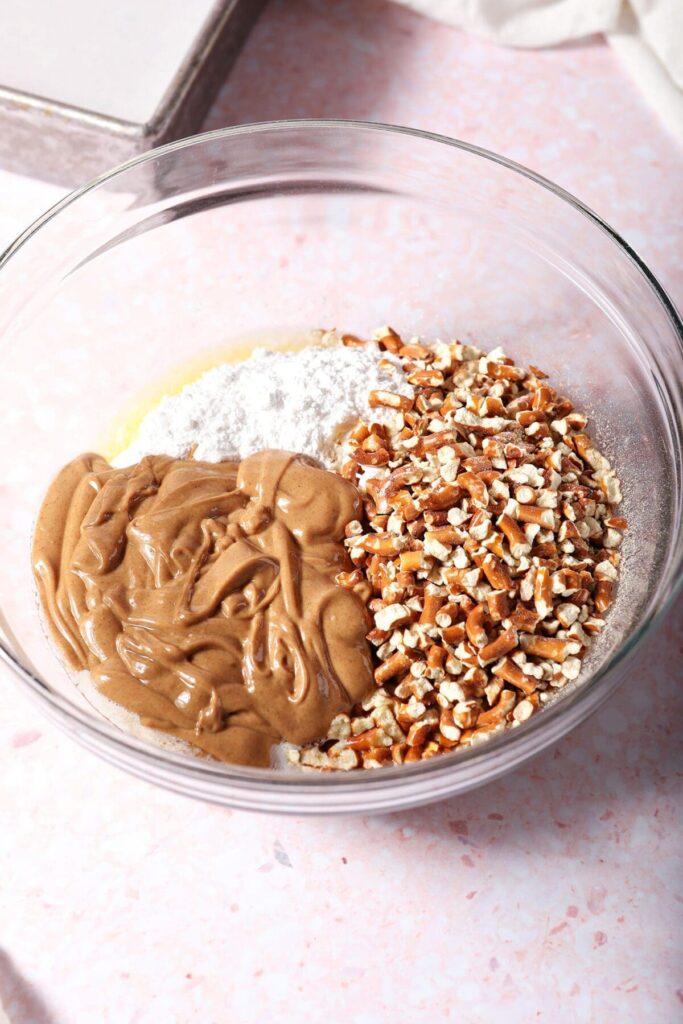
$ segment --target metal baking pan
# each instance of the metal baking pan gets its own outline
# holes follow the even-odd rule
[[[199,128],[206,113],[263,7],[266,0],[220,0],[211,5],[198,34],[188,42],[188,48],[150,116],[142,123],[102,113],[0,84],[0,167],[70,187],[76,186],[118,164],[158,145],[191,134]],[[21,55],[23,61],[40,60],[44,53],[39,46]],[[135,40],[135,47],[155,45],[155,39]],[[3,69],[0,65],[0,83],[3,79]]]

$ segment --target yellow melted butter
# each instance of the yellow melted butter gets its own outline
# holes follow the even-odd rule
[[[256,348],[265,348],[275,351],[297,351],[318,340],[311,331],[294,335],[275,331],[267,334],[238,339],[221,347],[206,351],[160,375],[156,381],[123,407],[117,415],[101,440],[97,449],[110,462],[136,441],[143,419],[165,398],[176,395],[206,372],[224,363],[238,363],[246,360]]]

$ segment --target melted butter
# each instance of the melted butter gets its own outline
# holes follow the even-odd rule
[[[369,626],[367,609],[355,594],[336,585],[336,574],[350,567],[343,543],[345,525],[361,513],[360,496],[353,485],[302,456],[266,450],[239,462],[205,463],[153,455],[130,467],[115,470],[99,455],[81,455],[60,472],[45,496],[34,534],[33,565],[41,603],[52,638],[72,670],[86,670],[103,696],[138,716],[142,724],[168,733],[221,760],[253,765],[269,765],[272,745],[282,740],[302,745],[323,738],[333,717],[364,698],[373,686],[371,657],[365,637]]]

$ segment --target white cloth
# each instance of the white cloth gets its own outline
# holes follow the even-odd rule
[[[415,10],[502,44],[517,47],[539,47],[551,45],[597,33],[604,33],[645,96],[674,135],[683,143],[683,0],[399,0]]]

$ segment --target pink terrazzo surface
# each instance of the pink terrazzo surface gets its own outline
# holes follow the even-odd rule
[[[528,767],[481,791],[421,810],[378,818],[299,821],[234,813],[181,799],[127,777],[81,750],[43,720],[0,668],[0,996],[11,1024],[211,1024],[276,1020],[451,1020],[460,1024],[550,1022],[671,1024],[683,1015],[681,956],[681,675],[683,616],[680,606],[641,650],[613,704]],[[679,304],[683,304],[683,157],[600,39],[543,52],[505,51],[377,0],[273,0],[207,120],[207,128],[278,117],[337,116],[397,122],[457,136],[527,164],[579,195],[633,243]],[[50,186],[0,173],[0,248],[60,194]]]

